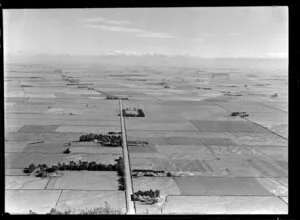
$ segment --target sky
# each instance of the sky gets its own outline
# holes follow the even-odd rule
[[[113,54],[121,53],[138,55],[145,54],[183,55],[199,56],[205,58],[224,57],[288,57],[288,7],[236,7],[188,8],[182,7],[180,8],[131,8],[67,9],[3,9],[4,49],[4,54],[17,55],[56,54],[82,55]]]

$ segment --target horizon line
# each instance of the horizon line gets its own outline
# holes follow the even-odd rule
[[[101,53],[95,54],[96,53],[84,54],[76,54],[58,53],[52,54],[54,53],[46,53],[26,54],[12,54],[12,53],[4,55],[5,58],[5,56],[12,57],[28,57],[45,56],[49,56],[53,57],[57,56],[74,57],[78,57],[91,56],[95,57],[100,56],[130,56],[135,56],[139,57],[146,56],[156,56],[177,57],[193,58],[206,59],[287,59],[290,57],[286,56],[239,56],[217,57],[219,56],[211,57],[204,57],[199,55],[191,54],[175,54],[169,55],[171,54],[153,53],[149,53],[145,52],[139,53],[141,52],[131,53],[123,53],[103,52],[105,53]]]

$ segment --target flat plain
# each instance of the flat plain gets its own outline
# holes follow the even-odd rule
[[[135,201],[135,213],[141,214],[288,214],[288,83],[286,70],[235,69],[179,68],[133,66],[93,65],[67,65],[7,64],[4,69],[5,105],[5,196],[6,212],[28,214],[30,210],[39,213],[48,213],[53,207],[60,210],[93,208],[103,206],[107,202],[115,209],[126,212],[125,191],[119,190],[117,177],[114,172],[94,171],[65,171],[62,177],[48,177],[43,179],[24,174],[22,170],[32,163],[54,165],[59,162],[80,161],[93,161],[106,164],[113,163],[122,153],[122,148],[102,147],[93,142],[87,143],[76,142],[83,133],[105,133],[110,131],[121,132],[119,100],[108,100],[106,96],[121,96],[129,99],[123,101],[124,108],[142,108],[146,117],[138,118],[125,117],[127,141],[148,141],[148,147],[128,146],[131,170],[138,169],[161,170],[172,173],[170,177],[132,177],[133,191],[159,189],[164,199],[162,203],[151,205],[144,205]],[[231,116],[232,112],[245,112],[250,115],[246,117]],[[62,153],[70,142],[70,154]]]

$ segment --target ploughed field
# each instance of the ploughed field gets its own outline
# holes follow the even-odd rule
[[[122,147],[106,146],[96,141],[79,141],[81,135],[95,133],[121,132],[120,119],[119,99],[123,99],[123,107],[130,110],[139,109],[143,110],[143,117],[125,117],[125,122],[133,187],[134,192],[152,190],[160,190],[160,200],[153,204],[146,204],[140,201],[135,201],[135,213],[143,214],[286,214],[288,209],[288,102],[288,88],[287,73],[283,70],[189,68],[97,65],[86,66],[10,64],[5,66],[4,84],[5,88],[5,195],[6,211],[12,213],[27,213],[31,210],[38,213],[47,213],[53,208],[60,210],[94,208],[104,207],[106,202],[114,209],[126,212],[125,192],[120,187],[120,178],[115,171],[85,170],[72,170],[62,171],[59,176],[52,175],[42,178],[26,174],[22,170],[32,164],[45,164],[49,166],[65,163],[84,161],[106,164],[116,164],[115,160],[122,156]]]

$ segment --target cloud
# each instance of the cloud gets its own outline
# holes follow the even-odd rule
[[[85,25],[86,27],[95,28],[107,31],[123,32],[127,32],[140,33],[144,32],[143,30],[136,28],[132,28],[120,26],[111,26],[107,25],[93,24],[89,24]]]
[[[136,33],[138,37],[149,38],[174,38],[174,36],[169,33],[162,33],[149,31],[138,28],[130,27],[126,26],[129,24],[132,24],[132,22],[125,20],[111,20],[101,17],[96,17],[94,18],[90,18],[82,19],[81,21],[85,22],[85,27],[100,29],[106,31],[119,32],[123,32]]]
[[[270,52],[272,53],[266,53],[266,57],[275,58],[288,58],[288,53],[284,52],[274,52],[276,53]]]
[[[169,33],[165,33],[153,32],[146,32],[142,33],[138,35],[139,37],[152,38],[174,38],[174,36]]]
[[[101,17],[97,17],[93,18],[87,18],[82,20],[85,22],[91,23],[93,24],[102,23],[116,25],[123,25],[132,24],[132,22],[125,20],[112,20]]]

